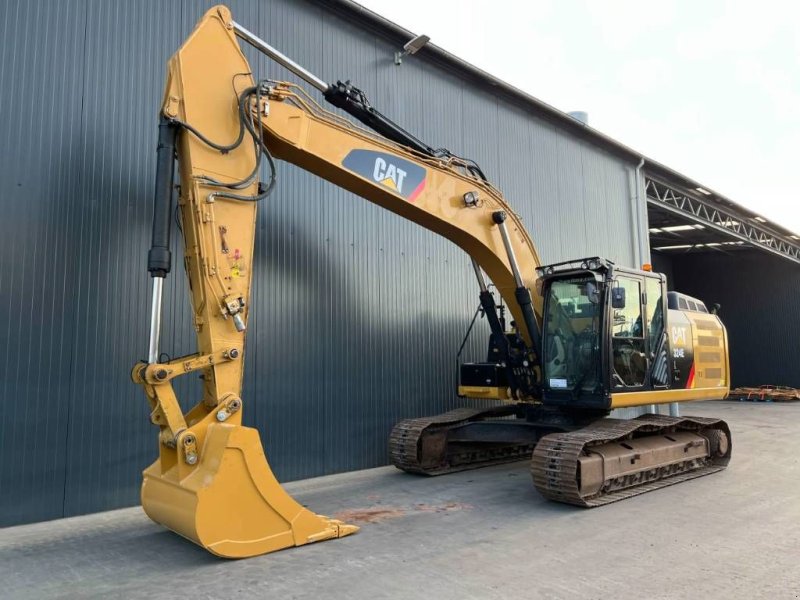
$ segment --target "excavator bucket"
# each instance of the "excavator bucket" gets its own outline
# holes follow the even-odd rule
[[[141,496],[142,506],[150,518],[219,556],[229,558],[249,557],[286,548],[348,535],[357,531],[358,527],[312,513],[297,502],[281,487],[268,465],[257,430],[239,425],[220,424],[209,424],[200,462],[188,473],[178,463],[165,470],[162,461],[158,460],[145,470]]]
[[[230,11],[221,5],[210,9],[170,60],[159,131],[153,239],[147,266],[154,280],[149,360],[135,365],[131,378],[144,387],[151,409],[150,420],[159,427],[159,458],[143,472],[141,504],[149,517],[217,555],[230,558],[247,557],[352,534],[359,528],[312,513],[290,497],[277,481],[268,464],[257,429],[242,426],[242,402],[243,359],[250,293],[257,201],[244,202],[259,193],[258,171],[253,141],[244,137],[245,112],[249,107],[246,90],[255,91],[252,73],[235,37]],[[178,211],[184,243],[184,266],[189,279],[198,353],[163,363],[159,362],[158,337],[163,279],[171,268],[169,229],[174,215],[174,164],[177,155],[181,181]],[[202,375],[203,399],[184,415],[170,380],[184,374]]]

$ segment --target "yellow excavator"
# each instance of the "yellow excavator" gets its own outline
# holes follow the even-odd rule
[[[234,21],[226,6],[210,8],[170,61],[159,126],[152,244],[147,261],[153,284],[149,360],[134,365],[132,377],[146,392],[152,423],[159,427],[157,460],[144,471],[140,501],[149,517],[221,557],[245,557],[351,534],[359,528],[309,511],[288,495],[270,471],[257,430],[241,426],[245,402],[241,395],[257,207],[276,185],[276,159],[290,162],[454,242],[472,258],[481,307],[491,332],[486,362],[461,364],[459,396],[488,400],[484,409],[457,409],[444,415],[403,421],[394,426],[389,443],[392,462],[405,471],[432,475],[529,458],[534,486],[545,498],[581,506],[596,506],[723,469],[732,455],[729,428],[722,420],[649,414],[630,420],[606,418],[611,409],[726,397],[730,386],[726,331],[718,317],[697,299],[667,291],[665,276],[646,270],[626,269],[598,256],[544,266],[522,222],[475,162],[427,145],[373,108],[363,92],[348,82],[328,84]],[[171,267],[170,243],[176,158],[179,169],[178,206],[198,347],[196,354],[159,362],[159,343],[163,281]],[[325,100],[359,122],[327,110],[295,83],[255,79],[237,41],[243,39],[318,90]],[[187,413],[182,410],[171,380],[194,372],[203,380],[203,396]],[[266,182],[258,178],[265,160],[271,175]]]

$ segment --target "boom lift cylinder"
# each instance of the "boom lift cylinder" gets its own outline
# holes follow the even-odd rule
[[[154,212],[151,247],[148,254],[148,269],[153,280],[148,358],[149,363],[158,363],[163,289],[163,281],[171,267],[170,235],[173,206],[173,186],[175,162],[175,145],[177,134],[177,127],[162,115],[159,125],[154,201]]]
[[[541,336],[539,328],[535,318],[530,291],[524,284],[506,225],[506,214],[502,211],[496,211],[492,216],[494,221],[500,230],[504,246],[513,272],[516,285],[515,294],[516,299],[520,307],[525,322],[525,326],[529,333],[532,343],[533,349],[537,356],[541,356]]]

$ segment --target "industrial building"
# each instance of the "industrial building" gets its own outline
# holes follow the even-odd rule
[[[0,379],[5,411],[0,427],[0,527],[136,505],[143,467],[155,457],[156,437],[141,390],[129,380],[131,367],[147,351],[149,279],[145,265],[150,235],[157,118],[167,61],[212,1],[113,2],[12,0],[0,6],[4,30],[0,70],[3,110],[0,132],[5,142],[0,178],[6,182],[2,234],[7,249],[0,261]],[[476,160],[521,216],[546,263],[597,254],[631,268],[649,262],[668,275],[671,286],[720,308],[729,332],[733,385],[782,384],[800,387],[800,376],[786,357],[800,338],[800,241],[795,234],[499,80],[431,44],[397,66],[393,56],[413,34],[348,0],[231,0],[233,15],[289,56],[330,81],[350,79],[369,94],[372,104],[427,142]],[[463,402],[456,397],[456,354],[479,301],[468,257],[451,243],[292,166],[280,163],[276,192],[260,207],[244,397],[250,399],[245,420],[260,430],[271,466],[282,482],[387,464],[387,434],[398,419],[442,412]],[[168,279],[162,350],[171,357],[195,350],[185,279],[179,268]],[[248,48],[244,53],[259,75],[285,80],[291,75]],[[472,335],[463,356],[475,358],[485,352],[485,329]],[[197,398],[198,382],[179,381],[177,391],[187,402]],[[173,253],[180,257],[180,239],[174,239]]]

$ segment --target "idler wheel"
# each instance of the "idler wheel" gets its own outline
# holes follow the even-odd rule
[[[723,457],[728,454],[730,447],[730,442],[727,435],[724,431],[717,429],[709,429],[701,434],[709,440],[709,449],[711,457]]]

